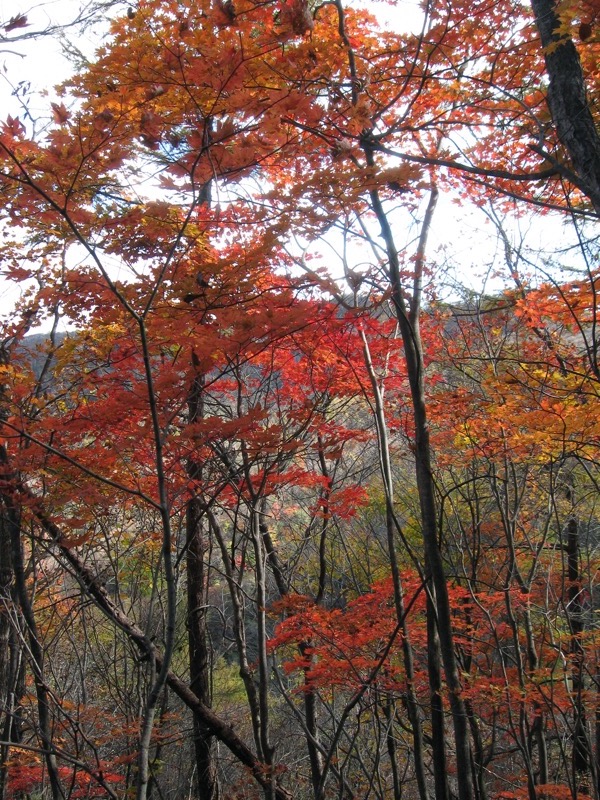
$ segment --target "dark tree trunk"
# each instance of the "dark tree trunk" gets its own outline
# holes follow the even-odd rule
[[[6,793],[7,767],[11,744],[18,744],[21,739],[20,709],[21,701],[25,691],[23,669],[23,649],[21,641],[21,633],[17,628],[19,618],[17,598],[15,596],[15,589],[9,525],[4,504],[0,502],[0,738],[2,743],[0,747],[0,800],[4,800]]]
[[[443,689],[442,684],[439,641],[434,603],[430,595],[428,595],[427,602],[427,662],[431,709],[431,724],[432,756],[435,791],[435,800],[449,800],[448,769],[446,755],[444,713],[442,693]]]
[[[589,197],[597,214],[600,215],[600,138],[590,110],[580,59],[573,41],[569,38],[562,38],[558,32],[559,21],[554,0],[532,0],[532,6],[544,53],[547,73],[549,78],[548,103],[558,137],[569,155],[579,188]]]
[[[189,649],[190,689],[205,707],[211,708],[211,658],[207,625],[207,568],[209,556],[209,545],[207,527],[199,497],[192,497],[188,502],[186,512],[186,562],[188,614],[187,618]],[[213,752],[213,737],[209,728],[195,715],[193,721],[195,759],[198,800],[214,800],[220,795]],[[188,419],[191,424],[203,417],[203,376],[197,376],[193,382],[188,401]],[[194,480],[201,480],[201,467],[191,459],[188,463],[188,476]]]
[[[590,770],[591,764],[590,749],[586,727],[586,715],[583,703],[585,653],[581,638],[584,629],[581,578],[579,566],[579,525],[573,516],[569,521],[567,528],[568,613],[571,635],[570,643],[572,694],[574,699],[573,720],[573,739],[572,762],[575,796],[579,793],[590,795],[591,779]]]
[[[10,494],[10,489],[4,499],[6,510],[4,521],[8,529],[11,546],[11,555],[14,571],[16,593],[26,629],[30,656],[29,660],[33,674],[37,702],[39,737],[44,752],[51,792],[53,800],[59,800],[65,796],[60,780],[52,740],[50,698],[44,675],[44,652],[39,637],[33,609],[27,589],[23,550],[20,511]],[[0,463],[6,467],[7,461],[4,453]]]
[[[23,628],[29,648],[29,661],[33,674],[37,702],[39,737],[43,750],[53,800],[64,798],[52,742],[49,695],[45,681],[43,663],[43,651],[39,638],[34,614],[27,588],[23,549],[21,509],[15,494],[16,477],[10,468],[7,449],[3,443],[0,447],[0,587],[2,606],[0,610],[0,702],[5,703],[6,717],[2,721],[2,781],[1,788],[4,795],[5,770],[4,766],[9,747],[6,743],[18,741],[19,736],[17,708],[18,704],[18,685],[23,682],[21,650],[21,644],[6,612],[13,600],[23,622]],[[7,391],[5,385],[0,385],[0,420],[6,419]],[[8,351],[3,345],[0,349],[0,364],[7,364],[9,360]]]
[[[402,340],[410,389],[414,430],[414,452],[416,480],[419,498],[420,519],[427,571],[431,581],[431,594],[435,611],[440,650],[453,726],[456,752],[456,771],[459,800],[473,800],[472,763],[467,714],[461,695],[461,686],[455,650],[448,587],[443,560],[438,541],[437,513],[425,389],[425,370],[420,331],[421,295],[426,240],[438,194],[434,186],[424,221],[415,266],[411,297],[408,302],[401,274],[399,257],[391,227],[377,191],[370,191],[372,206],[381,228],[381,234],[386,246],[392,300]],[[373,150],[368,138],[362,142],[368,166],[374,166]],[[431,687],[432,695],[437,689]]]

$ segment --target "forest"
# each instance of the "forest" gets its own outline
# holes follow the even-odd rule
[[[600,212],[600,0],[398,0],[137,0],[89,0],[67,26],[39,28],[17,2],[0,24],[3,69],[18,85],[18,48],[55,36],[69,52],[73,75],[39,101],[15,91],[21,110],[0,121],[0,270],[15,302],[2,309],[0,340],[0,800],[262,800],[600,800],[600,409],[598,216]],[[104,25],[94,56],[81,53],[76,43],[94,19]],[[470,221],[466,241],[455,219]]]

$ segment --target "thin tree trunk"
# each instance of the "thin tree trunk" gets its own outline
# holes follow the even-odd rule
[[[12,743],[17,744],[21,739],[19,706],[24,690],[23,669],[23,650],[20,633],[17,628],[19,618],[18,605],[15,589],[9,525],[4,504],[0,502],[0,739],[0,800],[4,800],[6,795],[7,763]]]
[[[433,186],[422,229],[416,261],[413,282],[413,293],[409,307],[405,298],[402,282],[399,257],[390,224],[377,191],[370,192],[372,206],[380,226],[387,253],[390,285],[393,303],[402,339],[411,394],[414,429],[414,447],[415,473],[419,498],[421,527],[425,553],[426,568],[431,578],[441,655],[454,731],[458,793],[460,800],[473,800],[470,746],[467,715],[461,695],[461,686],[454,644],[452,620],[446,575],[438,540],[437,514],[431,458],[431,450],[425,392],[424,361],[420,333],[421,295],[425,245],[438,195],[437,189]],[[365,139],[363,146],[368,166],[375,167],[372,146]]]
[[[263,539],[260,520],[261,516],[259,509],[255,507],[251,513],[251,528],[255,559],[256,596],[258,667],[258,694],[260,713],[260,736],[263,759],[268,769],[272,769],[275,749],[270,741],[269,728],[269,659],[267,651],[267,631],[266,627],[267,599],[266,574],[265,569],[267,558],[263,545]]]
[[[105,587],[82,561],[74,550],[61,545],[62,532],[41,509],[35,498],[23,485],[18,487],[27,497],[29,501],[28,507],[42,527],[57,546],[63,559],[67,562],[83,589],[105,616],[129,637],[145,658],[151,659],[155,662],[156,670],[160,672],[165,666],[162,655],[149,643],[145,634],[136,624],[132,623],[124,612],[114,603]],[[260,786],[277,800],[292,800],[292,795],[277,783],[275,778],[265,769],[265,765],[250,749],[238,735],[232,726],[227,723],[201,702],[186,682],[182,680],[169,670],[165,668],[166,684],[199,719],[215,737],[225,745],[239,762],[246,767]]]
[[[158,729],[164,724],[164,720],[169,710],[169,689],[167,684],[164,690],[159,716]],[[158,776],[156,771],[151,769],[151,776],[148,784],[147,797],[150,800],[154,795],[155,787],[160,798],[161,792],[158,782]],[[152,762],[154,764],[159,763],[165,743],[159,740],[156,746]]]
[[[174,649],[176,622],[176,584],[172,554],[173,539],[171,525],[171,518],[163,453],[163,434],[157,406],[157,397],[154,386],[154,376],[147,331],[144,317],[132,313],[137,324],[144,365],[144,375],[148,397],[149,413],[152,427],[154,447],[154,465],[156,473],[156,487],[159,500],[158,506],[162,529],[161,558],[165,591],[165,601],[164,652],[158,671],[155,670],[159,660],[149,656],[149,688],[142,716],[139,740],[138,769],[136,792],[136,800],[147,800],[147,793],[150,776],[149,764],[151,743],[155,717],[162,692],[167,682],[167,676]],[[148,652],[153,651],[155,645],[146,638],[146,647]]]
[[[5,798],[8,773],[7,765],[12,744],[18,744],[21,739],[21,701],[25,693],[25,669],[23,639],[24,631],[19,630],[20,623],[24,623],[19,601],[19,594],[15,572],[15,561],[13,555],[14,539],[18,539],[19,549],[21,539],[20,522],[13,501],[7,450],[3,445],[0,450],[0,560],[0,735],[2,743],[0,747],[0,800]],[[7,418],[7,386],[0,383],[0,421]],[[2,344],[0,348],[0,365],[6,366],[10,361],[8,349]],[[13,530],[14,524],[18,524],[18,531]]]
[[[567,543],[568,603],[567,607],[571,634],[570,644],[572,693],[574,705],[573,712],[573,737],[572,760],[574,798],[578,793],[589,795],[591,786],[590,763],[591,759],[587,731],[585,709],[583,703],[585,653],[581,639],[584,628],[581,579],[579,563],[579,526],[574,516],[570,518],[567,527]]]
[[[311,770],[311,781],[316,798],[321,784],[323,762],[319,739],[317,703],[317,696],[314,690],[308,683],[305,676],[304,689],[302,693],[304,708],[304,718],[306,734],[306,743]],[[288,589],[269,530],[264,513],[261,512],[259,528],[266,556],[266,561],[271,567],[280,598],[288,595]],[[319,594],[322,598],[322,590],[324,586],[324,581],[320,576],[319,581],[319,588],[316,602],[320,603]],[[298,647],[303,656],[307,657],[308,644],[300,643]],[[318,453],[323,467],[326,471],[321,447]],[[322,529],[321,541],[325,534]],[[324,520],[325,525],[328,520]]]
[[[65,797],[60,781],[56,759],[52,742],[52,735],[49,694],[44,675],[44,653],[39,636],[37,626],[26,583],[21,536],[21,524],[20,513],[10,497],[5,497],[6,511],[6,521],[11,542],[16,592],[26,628],[37,702],[39,734],[44,756],[53,800],[59,800]]]
[[[23,555],[22,524],[20,509],[15,497],[14,477],[10,467],[7,448],[0,444],[0,537],[2,565],[2,591],[8,590],[10,583],[14,581],[14,594],[21,612],[27,636],[37,701],[39,733],[44,755],[53,800],[58,800],[65,797],[60,781],[55,755],[53,751],[48,689],[45,682],[44,671],[44,653],[40,641],[34,614],[27,588]],[[0,385],[0,419],[6,419],[6,386]],[[2,649],[3,673],[10,662],[4,662],[10,650],[3,634]],[[10,685],[3,676],[0,685],[3,699],[9,697],[4,690],[10,691]],[[8,363],[8,353],[3,345],[0,349],[0,364]],[[6,702],[9,708],[14,704]]]
[[[413,754],[415,766],[415,773],[420,800],[428,800],[429,796],[425,774],[422,717],[415,691],[414,660],[405,611],[404,595],[396,551],[395,534],[397,526],[394,510],[394,489],[383,394],[373,367],[368,341],[365,334],[361,332],[364,358],[373,394],[379,455],[386,501],[386,526],[388,550],[394,590],[394,601],[397,620],[402,624],[402,646],[404,666],[406,674],[406,703],[413,736]],[[434,751],[434,773],[441,766],[445,770],[445,746],[442,726],[441,741],[441,754]],[[437,800],[445,800],[446,795],[439,795],[435,792]],[[435,684],[441,686],[441,679]],[[441,704],[441,694],[437,699]],[[439,740],[434,733],[434,740]],[[392,735],[391,729],[387,738]]]
[[[402,800],[402,781],[398,761],[397,745],[394,733],[395,704],[389,695],[383,705],[384,714],[386,719],[386,745],[392,771],[393,789],[393,800]]]
[[[232,605],[233,625],[233,630],[239,662],[239,673],[244,685],[249,708],[255,745],[261,764],[265,763],[260,732],[260,703],[251,665],[248,657],[244,613],[244,595],[241,588],[237,583],[224,535],[217,519],[211,511],[207,510],[207,516],[215,539],[220,549]]]
[[[427,661],[429,688],[430,692],[432,757],[436,800],[449,800],[448,770],[445,740],[444,710],[442,693],[443,691],[440,658],[440,648],[435,609],[430,591],[428,592],[426,610],[427,636]]]

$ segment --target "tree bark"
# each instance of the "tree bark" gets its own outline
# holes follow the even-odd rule
[[[578,793],[589,795],[591,788],[591,755],[587,732],[586,711],[583,703],[585,651],[581,640],[584,629],[583,617],[582,588],[579,560],[579,526],[576,518],[572,516],[567,525],[567,557],[568,589],[567,598],[568,618],[571,631],[570,656],[573,703],[573,737],[572,764],[575,798]]]
[[[9,734],[2,742],[12,741],[15,736],[15,722],[10,715],[16,703],[10,698],[17,683],[21,667],[14,664],[13,652],[10,646],[11,625],[5,610],[10,606],[9,593],[13,595],[20,610],[29,648],[29,659],[33,675],[37,701],[39,736],[43,751],[53,800],[58,800],[65,797],[59,776],[56,758],[52,745],[51,722],[48,690],[44,675],[44,653],[40,641],[36,622],[27,587],[23,551],[21,509],[14,495],[14,478],[9,461],[7,448],[3,443],[0,447],[0,559],[1,580],[0,638],[0,702],[5,703],[7,714],[0,730]],[[0,384],[0,420],[6,420],[6,387]],[[3,344],[0,348],[0,364],[5,365],[10,360],[6,349]],[[4,743],[1,752],[3,766],[9,753]],[[2,794],[4,789],[5,772],[2,766]]]
[[[597,214],[600,215],[600,138],[589,106],[584,77],[577,49],[571,39],[560,35],[559,30],[560,23],[554,0],[532,0],[531,4],[541,39],[549,82],[548,93],[548,103],[558,137],[571,159],[573,170],[579,180],[578,186],[589,198]]]
[[[53,800],[59,800],[66,797],[60,781],[56,757],[52,742],[52,731],[49,694],[44,673],[44,653],[40,640],[32,605],[27,589],[25,567],[23,557],[23,548],[20,510],[10,495],[6,494],[3,501],[6,507],[5,523],[8,529],[11,546],[11,555],[14,572],[16,593],[26,629],[30,656],[30,663],[33,675],[37,702],[39,737],[43,751]],[[5,468],[7,462],[3,452],[0,462]]]
[[[402,340],[410,389],[414,427],[414,463],[420,510],[420,518],[427,573],[431,581],[430,590],[435,610],[440,649],[453,725],[456,754],[456,769],[459,800],[473,800],[473,792],[468,718],[461,695],[461,686],[454,644],[451,610],[444,564],[438,541],[437,513],[425,389],[425,367],[420,332],[421,295],[425,245],[438,194],[437,189],[433,187],[422,229],[416,261],[411,302],[407,303],[402,282],[399,257],[391,227],[377,190],[370,191],[373,210],[381,227],[381,234],[386,246],[391,294]],[[362,140],[368,166],[374,167],[373,149],[368,137]]]
[[[209,555],[209,545],[203,508],[199,498],[194,496],[188,501],[186,511],[186,561],[188,614],[187,618],[189,651],[190,687],[201,703],[208,708],[212,706],[210,673],[211,660],[207,626],[207,567]],[[213,752],[213,736],[209,728],[195,714],[193,718],[194,745],[197,780],[198,800],[214,800],[220,795]],[[194,377],[188,401],[188,420],[192,424],[203,417],[203,397],[204,381],[202,375]],[[196,482],[202,478],[201,466],[191,459],[187,466],[188,476]]]
[[[7,764],[12,744],[18,744],[21,738],[20,703],[25,690],[23,670],[23,649],[21,641],[21,632],[18,628],[20,618],[15,590],[11,543],[9,532],[9,522],[4,504],[0,501],[0,738],[2,742],[0,746],[0,800],[4,800],[6,793],[6,782],[8,774]]]
[[[396,551],[395,535],[398,527],[394,509],[394,491],[393,478],[383,396],[373,366],[368,341],[363,330],[361,334],[363,345],[363,354],[373,394],[380,463],[386,500],[386,528],[389,558],[394,590],[394,601],[397,620],[402,626],[402,646],[404,665],[406,676],[406,706],[412,729],[415,773],[420,800],[429,800],[424,760],[424,751],[421,709],[416,696],[413,652],[406,620],[404,595]],[[436,689],[432,694],[432,734],[434,754],[434,770],[436,789],[436,800],[445,800],[448,794],[438,792],[440,782],[437,776],[443,774],[443,784],[447,790],[446,775],[446,764],[442,714],[441,751],[436,748],[436,743],[440,743],[440,737],[435,735],[439,728],[436,724],[433,703],[437,701],[441,705],[441,696]],[[431,676],[432,665],[430,647],[434,645],[437,660],[438,680],[435,685],[441,687],[441,678],[439,678],[439,644],[436,636],[433,644],[428,637],[428,663],[430,671],[430,687],[432,687]],[[391,727],[388,736],[388,750],[393,741],[393,733]],[[393,758],[395,792],[399,792]]]

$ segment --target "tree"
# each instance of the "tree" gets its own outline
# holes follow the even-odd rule
[[[585,280],[527,286],[514,263],[508,264],[516,288],[496,308],[450,319],[435,302],[434,265],[426,251],[440,192],[454,191],[475,202],[518,202],[587,217],[596,209],[593,169],[580,153],[594,144],[590,127],[565,131],[562,78],[574,74],[581,103],[584,79],[568,32],[580,9],[550,9],[550,34],[536,5],[536,21],[513,3],[427,5],[419,34],[382,30],[371,14],[336,3],[311,8],[305,2],[204,4],[150,0],[117,17],[96,61],[62,87],[43,137],[33,137],[20,119],[7,118],[0,141],[3,210],[9,231],[2,252],[8,278],[31,283],[5,333],[10,352],[3,370],[3,505],[11,532],[11,561],[3,582],[27,638],[38,703],[29,737],[10,742],[43,754],[54,798],[80,792],[79,771],[112,796],[131,781],[140,800],[161,786],[160,761],[169,757],[168,720],[174,702],[192,713],[193,734],[179,740],[195,750],[196,792],[203,799],[238,790],[247,769],[266,797],[399,796],[413,777],[420,797],[483,799],[516,781],[535,800],[542,786],[569,784],[572,795],[589,785],[592,752],[584,709],[595,638],[584,620],[581,514],[558,498],[568,479],[591,490],[597,392],[596,271],[589,260]],[[141,699],[129,735],[126,770],[100,731],[80,734],[88,703],[67,714],[74,693],[45,672],[57,626],[43,611],[60,603],[40,578],[46,553],[79,587],[82,641],[100,664],[105,624],[127,656],[100,693],[134,685]],[[44,346],[41,373],[21,343],[31,325],[50,316],[71,326],[70,335]],[[564,759],[553,777],[547,747],[573,733],[571,777]],[[215,687],[232,662],[240,673],[232,699],[219,708]],[[294,646],[289,672],[302,676],[292,687],[272,665],[282,646]],[[349,292],[322,270],[324,248],[330,246]],[[549,630],[534,610],[544,601],[535,580],[545,574],[555,606],[544,605]],[[483,556],[492,522],[502,533],[501,557]],[[566,651],[563,675],[573,691],[560,690],[552,653]],[[543,525],[522,513],[524,497],[542,514]],[[269,607],[285,615],[274,637]],[[233,762],[216,756],[215,740],[227,747]],[[546,68],[554,127],[545,107]],[[490,763],[498,768],[498,784],[486,775]],[[5,617],[3,635],[20,630]],[[567,561],[549,557],[548,541]],[[358,565],[357,552],[378,567]],[[415,752],[414,773],[404,770]]]

